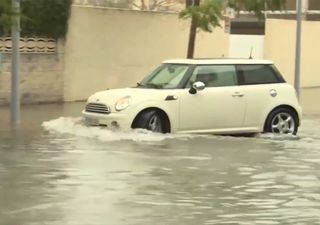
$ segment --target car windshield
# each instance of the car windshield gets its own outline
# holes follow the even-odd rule
[[[141,83],[138,83],[138,87],[150,88],[163,89],[171,89],[178,88],[182,81],[189,67],[189,65],[177,64],[163,64],[159,67],[148,76],[144,79],[143,79]]]

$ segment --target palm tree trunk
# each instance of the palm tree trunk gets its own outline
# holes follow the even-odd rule
[[[146,10],[147,8],[144,0],[141,0],[141,10]]]
[[[189,33],[189,39],[188,44],[187,57],[188,59],[192,59],[194,56],[194,52],[196,37],[196,32],[197,28],[195,23],[194,20],[195,19],[192,19]]]
[[[188,48],[187,53],[187,57],[188,59],[192,59],[194,56],[195,43],[196,39],[197,26],[196,22],[194,18],[192,18],[191,23],[189,34]],[[193,6],[199,6],[200,2],[200,0],[194,0],[194,2]]]

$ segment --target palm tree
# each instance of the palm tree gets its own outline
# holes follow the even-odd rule
[[[196,35],[197,30],[201,30],[207,32],[212,32],[213,28],[221,26],[220,22],[223,18],[223,8],[228,7],[235,9],[236,11],[245,10],[252,12],[260,19],[264,19],[264,15],[263,12],[267,10],[272,10],[283,9],[285,5],[286,0],[203,0],[200,5],[200,0],[195,0],[193,5],[186,4],[187,8],[180,12],[180,18],[185,19],[191,19],[191,23],[189,37],[188,47],[187,54],[187,58],[193,58],[195,45]]]

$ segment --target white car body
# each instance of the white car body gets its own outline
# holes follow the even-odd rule
[[[83,110],[83,115],[88,123],[94,125],[104,125],[108,127],[119,127],[124,130],[132,129],[134,121],[140,113],[148,109],[156,109],[166,114],[170,127],[169,133],[204,133],[223,134],[252,133],[263,132],[268,115],[275,109],[282,106],[289,107],[296,113],[298,126],[300,126],[301,110],[293,87],[285,82],[267,84],[223,86],[219,87],[207,87],[193,95],[189,93],[190,88],[188,87],[173,89],[133,88],[115,89],[98,92],[89,97],[87,103],[87,109]],[[204,65],[273,65],[271,61],[264,60],[242,59],[244,60],[224,59],[198,60],[181,59],[179,60],[170,60],[163,62],[163,64],[184,65],[191,65],[195,66]],[[124,109],[120,111],[115,109],[116,102],[120,99],[130,95],[128,106]],[[94,106],[106,105],[108,112],[107,114],[94,110],[87,110],[90,104]]]

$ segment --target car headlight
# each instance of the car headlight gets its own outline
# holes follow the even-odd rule
[[[118,99],[115,104],[115,110],[117,111],[121,111],[125,109],[130,106],[131,101],[131,97],[129,96],[125,96],[125,97]]]

